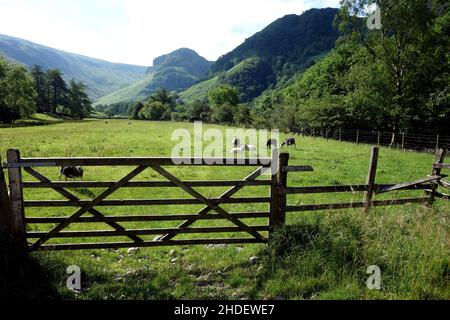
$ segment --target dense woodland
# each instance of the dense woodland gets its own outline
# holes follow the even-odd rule
[[[45,71],[39,66],[35,66],[29,71],[23,67],[0,59],[0,122],[10,124],[20,119],[30,117],[36,112],[49,114],[77,119],[82,119],[88,116],[92,112],[91,102],[86,92],[86,87],[83,83],[72,80],[67,84],[59,70],[55,69]]]

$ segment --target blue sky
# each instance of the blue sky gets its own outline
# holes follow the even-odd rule
[[[154,0],[0,0],[0,33],[18,37],[56,48],[116,62],[144,65],[148,66],[152,64],[154,58],[182,47],[187,47],[195,50],[201,55],[210,60],[215,60],[221,55],[231,50],[255,33],[276,19],[288,14],[299,14],[310,8],[339,7],[339,0]]]

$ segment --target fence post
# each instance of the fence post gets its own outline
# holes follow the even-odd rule
[[[405,149],[405,135],[406,134],[402,133],[402,151],[406,150]]]
[[[287,188],[287,178],[288,172],[282,169],[288,166],[289,162],[289,157],[290,157],[289,153],[281,153],[279,157],[279,165],[277,181],[278,187],[278,209],[276,222],[277,226],[283,226],[285,225],[287,197],[283,191]]]
[[[339,132],[339,142],[342,142],[342,129],[340,129]]]
[[[378,160],[379,152],[379,148],[377,147],[373,147],[372,150],[369,168],[368,176],[367,180],[368,190],[366,194],[365,199],[366,204],[363,212],[367,214],[370,210],[372,203],[373,193],[374,195],[375,189],[375,183],[377,171]]]
[[[433,165],[432,174],[433,175],[440,175],[441,173],[441,169],[435,167],[436,164],[440,164],[444,163],[444,161],[446,154],[446,150],[444,149],[438,149],[437,153],[436,154],[436,159]],[[434,193],[436,192],[438,188],[438,184],[434,182],[430,193],[429,196],[427,204],[430,207],[432,207],[435,199]]]
[[[17,168],[9,167],[8,170],[10,190],[10,219],[9,223],[10,227],[10,232],[13,239],[13,243],[19,247],[25,247],[26,243],[25,228],[24,206],[23,201],[22,178],[21,168]],[[18,163],[20,160],[20,151],[13,149],[7,151],[7,158],[8,164]]]
[[[359,135],[360,131],[358,130],[357,129],[356,143],[357,144],[359,144]]]
[[[378,133],[378,145],[377,143],[378,147],[380,147],[381,143],[381,134],[379,130]]]
[[[439,140],[440,136],[441,135],[437,134],[436,141],[436,150],[439,151]]]
[[[270,202],[270,206],[269,229],[269,237],[271,238],[276,227],[277,227],[278,209],[278,201],[279,197],[278,190],[278,181],[279,159],[279,149],[272,149],[271,171],[271,175]]]
[[[3,168],[1,156],[0,157],[0,243],[7,243],[10,237],[9,219],[10,215],[10,210],[9,195]]]

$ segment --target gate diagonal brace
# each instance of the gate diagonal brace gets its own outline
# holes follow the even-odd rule
[[[151,166],[151,168],[167,179],[172,182],[187,193],[203,203],[210,209],[215,211],[225,218],[239,227],[244,231],[248,232],[252,236],[261,241],[266,242],[266,239],[262,235],[255,231],[249,228],[248,226],[238,219],[231,216],[227,211],[223,209],[219,206],[213,201],[208,199],[180,180],[161,167],[159,166]]]
[[[139,166],[126,176],[117,182],[94,199],[89,203],[82,207],[75,213],[64,221],[51,230],[47,235],[41,238],[33,244],[30,248],[31,251],[34,251],[41,246],[51,238],[57,234],[69,225],[74,222],[84,214],[92,209],[96,206],[102,201],[109,196],[122,187],[132,179],[149,167],[145,166]]]
[[[243,186],[235,186],[220,196],[219,199],[228,199],[238,192],[244,188]],[[264,167],[260,167],[255,171],[245,178],[243,181],[250,181],[254,180],[260,176]],[[187,220],[177,227],[181,230],[187,229],[197,221],[195,220]],[[213,210],[208,206],[197,212],[197,215],[206,215],[208,214]],[[160,241],[173,239],[177,234],[173,233],[169,233],[159,238]]]
[[[95,217],[100,219],[111,227],[118,231],[122,233],[122,235],[127,237],[136,242],[143,242],[144,240],[137,236],[133,234],[126,232],[126,229],[119,224],[105,217],[102,213],[95,209],[91,209],[87,211]],[[63,188],[55,187],[51,187],[52,189],[68,199],[71,202],[76,202],[81,200],[70,192]],[[51,183],[53,182],[32,168],[25,168],[24,170],[32,176],[41,182],[47,183]]]

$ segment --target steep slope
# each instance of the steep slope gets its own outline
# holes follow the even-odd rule
[[[144,76],[148,67],[123,64],[113,63],[76,54],[69,53],[33,43],[29,41],[16,38],[0,34],[0,55],[10,61],[29,67],[35,64],[41,66],[45,69],[52,69],[56,68],[62,71],[66,80],[75,79],[78,81],[83,81],[89,88],[89,95],[94,99],[114,91],[122,87],[139,80]]]
[[[332,49],[339,35],[338,30],[332,25],[338,10],[333,8],[325,9],[312,9],[300,15],[288,15],[275,21],[264,29],[248,39],[234,50],[220,58],[211,68],[212,77],[207,80],[207,85],[200,83],[180,94],[187,102],[204,97],[204,88],[221,83],[226,83],[239,88],[242,102],[247,102],[258,96],[267,89],[289,79],[296,73],[304,70],[313,64],[317,57],[323,55]]]
[[[153,92],[160,88],[164,88],[170,91],[181,90],[188,88],[202,79],[208,74],[212,63],[200,56],[195,51],[185,48],[181,48],[169,54],[156,58],[152,67],[149,68],[144,78],[130,85],[116,91],[97,100],[95,104],[107,105],[120,102],[129,101],[141,101],[148,97]]]

